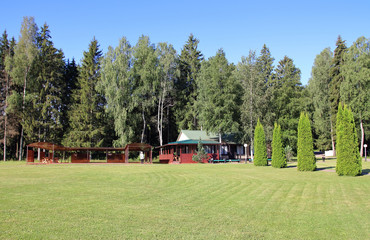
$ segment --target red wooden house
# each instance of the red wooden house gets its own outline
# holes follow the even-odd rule
[[[159,159],[161,163],[196,163],[192,160],[192,156],[196,154],[197,146],[200,139],[204,148],[208,155],[208,159],[203,162],[207,162],[211,159],[232,159],[239,158],[244,154],[244,149],[242,144],[237,143],[232,139],[235,139],[233,134],[226,134],[222,136],[223,141],[220,144],[218,134],[207,133],[206,131],[194,130],[182,130],[178,136],[177,141],[169,143],[159,147],[161,149]]]

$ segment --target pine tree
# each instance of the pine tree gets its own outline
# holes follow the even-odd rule
[[[278,168],[283,168],[287,166],[287,161],[285,156],[284,149],[282,145],[281,134],[281,126],[276,123],[275,122],[273,134],[272,149],[272,161],[271,163],[273,167]]]
[[[335,150],[335,144],[336,138],[335,134],[336,132],[335,128],[336,124],[336,116],[339,103],[340,99],[340,87],[343,80],[342,68],[343,64],[343,59],[344,55],[347,50],[346,44],[341,38],[339,35],[336,44],[337,47],[334,51],[334,56],[331,69],[330,70],[330,75],[331,81],[329,87],[329,100],[330,102],[331,128],[332,147],[335,155],[336,151]]]
[[[201,63],[203,60],[203,55],[198,49],[199,40],[192,35],[191,33],[188,39],[181,52],[179,62],[180,76],[175,85],[176,89],[176,100],[175,111],[176,121],[179,129],[187,129],[194,130],[199,128],[197,107],[195,105],[197,98],[197,92],[198,94],[197,85],[197,79],[199,72],[201,68]]]
[[[73,94],[73,100],[74,102],[71,110],[69,113],[70,125],[70,129],[64,138],[64,144],[69,146],[82,147],[98,147],[104,145],[105,132],[106,122],[104,109],[105,105],[105,98],[94,89],[100,80],[100,64],[102,52],[99,49],[98,41],[94,38],[89,45],[89,51],[84,52],[84,56],[78,79],[78,88]]]
[[[302,112],[300,116],[298,127],[298,143],[297,152],[298,170],[301,171],[314,171],[316,168],[316,162],[313,149],[313,142],[310,121],[308,115]]]
[[[62,91],[65,87],[63,76],[64,67],[63,54],[61,51],[55,48],[51,39],[50,31],[48,25],[46,23],[41,29],[40,35],[38,38],[38,44],[39,50],[32,68],[33,68],[31,74],[35,80],[31,86],[33,90],[31,94],[33,98],[32,104],[27,107],[33,110],[33,114],[28,114],[25,118],[25,131],[27,138],[31,141],[43,141],[59,143],[63,127],[61,119],[62,111],[61,113],[62,106],[61,95]]]
[[[353,115],[350,109],[346,106],[345,104],[343,108],[340,102],[338,106],[337,119],[336,133],[337,139],[337,160],[336,171],[338,175],[352,176],[356,176],[362,174],[362,160],[359,152],[357,136]]]
[[[274,75],[272,78],[268,87],[271,97],[270,106],[273,110],[273,117],[274,121],[280,124],[283,131],[282,140],[284,145],[290,145],[295,151],[297,144],[297,129],[299,116],[300,112],[304,110],[305,106],[303,95],[303,88],[300,79],[301,71],[294,65],[293,60],[286,56],[279,63],[275,70]]]
[[[257,166],[266,166],[268,165],[267,154],[266,143],[264,130],[262,125],[258,119],[254,134],[254,165]]]
[[[76,92],[78,82],[77,81],[79,73],[78,68],[74,59],[74,57],[71,62],[68,58],[65,64],[63,74],[63,81],[65,86],[61,91],[61,99],[62,103],[61,110],[61,121],[63,128],[63,133],[67,132],[69,128],[69,124],[68,113],[71,109],[73,101],[73,97],[72,95],[75,90]]]

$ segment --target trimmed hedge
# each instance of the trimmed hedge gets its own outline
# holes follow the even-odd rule
[[[300,116],[298,127],[298,141],[297,152],[298,170],[301,171],[314,171],[316,168],[316,160],[314,155],[313,146],[313,142],[311,128],[310,119],[309,121],[308,115],[302,112]]]
[[[266,166],[268,165],[267,152],[266,146],[265,135],[263,127],[259,120],[259,118],[255,129],[254,140],[254,165],[257,166]]]
[[[273,167],[278,168],[285,168],[287,165],[287,161],[285,156],[284,149],[282,145],[281,134],[281,126],[276,123],[274,125],[273,135],[272,148],[272,161],[271,163]]]
[[[345,104],[342,108],[341,102],[338,107],[337,120],[336,130],[337,138],[336,146],[337,154],[337,160],[336,171],[338,175],[353,176],[361,175],[362,171],[362,160],[359,151],[358,141],[356,131],[353,114],[349,108]]]

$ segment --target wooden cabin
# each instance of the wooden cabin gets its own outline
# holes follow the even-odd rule
[[[159,147],[161,149],[160,152],[159,159],[161,163],[195,163],[192,159],[193,155],[196,154],[198,143],[200,141],[202,142],[204,149],[208,155],[208,159],[203,162],[208,162],[212,159],[240,159],[245,153],[244,148],[242,144],[237,143],[236,139],[235,134],[223,134],[221,144],[219,141],[219,134],[207,133],[206,131],[196,130],[182,130],[179,135],[175,142],[169,142],[169,143]]]

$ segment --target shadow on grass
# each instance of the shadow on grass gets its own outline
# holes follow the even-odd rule
[[[362,169],[362,174],[360,175],[370,175],[370,169]]]
[[[285,168],[297,168],[297,165],[290,165]]]
[[[325,170],[330,169],[335,169],[335,167],[333,166],[327,166],[329,167],[324,167],[316,168],[317,171]]]

